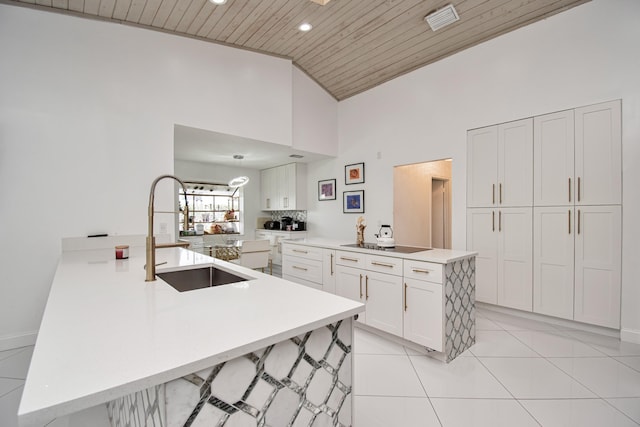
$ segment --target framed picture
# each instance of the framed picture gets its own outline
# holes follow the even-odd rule
[[[325,180],[318,181],[318,201],[336,200],[336,179],[329,179]]]
[[[357,191],[347,191],[343,192],[343,213],[364,213],[364,190]]]
[[[357,164],[345,165],[345,184],[348,185],[361,183],[365,183],[364,168],[364,163],[355,163]]]

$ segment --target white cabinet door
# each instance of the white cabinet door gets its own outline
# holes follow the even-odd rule
[[[402,337],[402,278],[398,276],[367,271],[365,278],[366,323],[368,325],[389,333]]]
[[[573,204],[574,192],[574,110],[569,110],[537,117],[534,118],[534,206],[564,206]]]
[[[532,311],[533,287],[533,255],[532,251],[533,225],[532,220],[533,208],[503,208],[498,210],[498,264],[497,268],[498,274],[498,284],[497,301],[499,305],[527,311]]]
[[[364,303],[365,301],[364,295],[364,290],[366,272],[360,269],[336,265],[336,294],[340,296]],[[365,323],[366,317],[366,312],[358,314],[358,321]]]
[[[476,258],[476,301],[497,304],[497,291],[498,275],[497,271],[498,263],[498,240],[496,210],[489,208],[476,208],[472,209],[467,209],[467,250],[479,252]]]
[[[576,208],[575,261],[575,307],[574,320],[616,329],[620,327],[621,265],[621,206],[581,206]]]
[[[280,202],[282,209],[296,209],[296,163],[284,165],[279,168],[279,183],[282,190]]]
[[[276,192],[277,188],[276,179],[277,181],[277,168],[269,168],[261,171],[261,210],[275,210],[279,209],[279,205],[278,196]]]
[[[533,275],[534,285],[534,312],[573,320],[574,288],[574,236],[575,216],[573,207],[534,207],[534,271]]]
[[[488,207],[493,206],[496,202],[496,189],[498,165],[497,146],[498,142],[497,133],[497,126],[491,126],[489,127],[472,130],[467,133],[467,207]]]
[[[575,109],[575,154],[576,204],[588,205],[621,204],[621,162],[622,158],[621,147],[621,103],[619,100]]]
[[[533,118],[498,125],[498,138],[498,168],[496,198],[497,203],[502,206],[532,206],[533,198]]]
[[[323,278],[322,282],[324,291],[336,294],[336,277],[335,250],[327,249],[323,249]]]
[[[442,294],[442,284],[438,284],[409,278],[405,278],[404,288],[403,337],[408,340],[412,341],[438,351],[443,351],[443,306],[444,302]]]

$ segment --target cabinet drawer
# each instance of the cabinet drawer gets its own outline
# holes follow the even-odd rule
[[[344,251],[336,251],[336,264],[350,267],[354,267],[365,268],[366,262],[366,255],[361,253],[352,252]]]
[[[283,275],[296,277],[315,283],[322,284],[322,261],[308,259],[285,255],[283,259]]]
[[[370,255],[366,255],[366,269],[371,271],[375,271],[383,273],[390,274],[398,276],[402,276],[403,270],[403,261],[401,258],[397,258],[382,256]]]
[[[435,263],[420,261],[408,260],[404,260],[404,277],[436,283],[443,284],[443,265]]]
[[[287,255],[297,257],[308,259],[321,261],[323,256],[323,252],[322,248],[307,246],[293,245],[284,243],[282,246],[283,250],[283,255]]]

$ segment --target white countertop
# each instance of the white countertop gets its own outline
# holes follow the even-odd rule
[[[364,310],[364,305],[345,298],[319,291],[183,249],[157,249],[156,263],[168,262],[157,268],[157,273],[179,267],[210,264],[256,280],[180,293],[160,279],[154,282],[145,282],[145,249],[133,247],[128,260],[114,260],[114,249],[64,252],[53,281],[25,385],[18,416],[22,426],[41,426],[55,418],[106,402],[130,393],[186,375],[358,313]]]
[[[477,252],[445,249],[429,249],[424,251],[412,253],[403,253],[388,251],[370,249],[351,247],[344,247],[343,245],[356,243],[353,241],[344,241],[332,239],[316,238],[304,238],[302,239],[292,239],[284,241],[283,243],[296,244],[338,250],[362,253],[406,259],[424,261],[442,264],[446,264],[458,260],[477,255]]]

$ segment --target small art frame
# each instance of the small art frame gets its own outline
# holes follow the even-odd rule
[[[321,201],[336,200],[336,179],[329,179],[318,181],[318,200]]]
[[[348,185],[363,183],[365,182],[364,167],[364,163],[358,163],[345,166],[345,184]]]
[[[343,213],[365,213],[364,204],[364,190],[359,190],[357,191],[347,191],[343,192]]]

